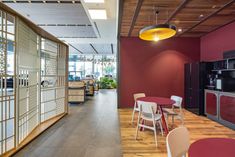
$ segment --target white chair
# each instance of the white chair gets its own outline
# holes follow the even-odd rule
[[[132,115],[132,124],[134,122],[135,114],[135,112],[139,112],[139,107],[137,103],[137,99],[143,97],[147,96],[144,94],[146,93],[137,93],[133,95],[134,97],[134,107]]]
[[[170,98],[176,102],[172,105],[172,108],[164,108],[163,111],[167,117],[166,118],[168,122],[168,117],[171,116],[172,116],[172,124],[174,124],[174,118],[180,119],[183,126],[184,122],[184,119],[182,109],[182,97],[176,96],[172,95],[174,96],[170,96],[172,97]],[[177,108],[180,110],[178,112],[174,109]]]
[[[189,133],[186,127],[180,126],[182,127],[175,128],[174,130],[170,131],[166,138],[167,153],[167,157],[186,157],[186,152],[187,154],[190,144]]]
[[[157,104],[149,102],[138,101],[138,106],[139,104],[140,109],[138,117],[136,132],[136,137],[135,137],[137,140],[138,132],[139,128],[145,129],[143,128],[149,129],[154,131],[154,134],[156,146],[157,146],[157,135],[156,124],[158,121],[161,131],[163,137],[163,131],[161,121],[161,114],[156,114],[157,110]],[[151,121],[153,125],[154,126],[149,126],[145,124],[145,121]],[[141,122],[140,120],[141,118]]]

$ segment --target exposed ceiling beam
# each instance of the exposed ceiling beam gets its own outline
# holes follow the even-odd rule
[[[134,14],[132,18],[131,25],[128,33],[128,37],[130,37],[136,22],[138,16],[143,2],[143,0],[138,0],[135,10]]]
[[[113,44],[111,44],[111,51],[113,55],[114,53]]]
[[[193,26],[188,29],[187,29],[177,36],[180,36],[187,32],[188,32],[196,27],[207,20],[208,19],[215,15],[227,7],[228,7],[234,3],[235,1],[235,0],[232,0],[230,1],[214,12],[213,12],[207,16],[197,23],[193,25]]]
[[[202,36],[206,35],[211,32],[215,31],[231,23],[235,22],[235,19],[233,19],[229,21],[224,24],[213,29],[208,32],[207,33],[207,34],[202,35]]]
[[[180,10],[181,12],[181,8],[182,10],[186,5],[189,1],[190,3],[190,0],[183,0],[179,5],[174,11],[168,18],[165,22],[165,23],[169,23],[178,13]]]
[[[83,52],[72,45],[73,44],[68,43],[68,45],[72,47],[79,52],[79,53],[84,54]]]
[[[123,1],[125,0],[119,0],[119,4],[118,15],[119,13],[118,18],[118,33],[117,34],[118,38],[118,42],[119,42],[121,34],[122,19],[123,14],[124,2]],[[119,45],[118,48],[119,50]]]
[[[90,45],[95,52],[96,54],[100,54],[98,52],[92,44],[90,44]]]

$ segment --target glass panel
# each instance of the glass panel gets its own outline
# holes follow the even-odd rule
[[[11,34],[7,34],[7,38],[8,42],[10,41],[14,41],[15,40],[15,36]]]
[[[15,34],[15,25],[14,22],[15,24],[15,20],[14,16],[12,16],[8,14],[7,15],[7,32],[13,34]]]
[[[6,13],[4,12],[2,12],[2,19],[3,31],[6,31]]]
[[[10,102],[10,118],[13,118],[14,116],[14,97],[13,97]]]
[[[2,123],[2,139],[3,141],[6,137],[6,122],[4,120]]]
[[[14,137],[12,137],[8,139],[7,138],[6,143],[7,151],[13,148],[14,148]]]
[[[2,140],[2,145],[3,145],[2,149],[2,153],[6,152],[5,151],[5,145],[6,147],[5,143],[6,145],[5,139],[3,142]]]
[[[2,11],[0,11],[0,30],[2,30]]]
[[[7,139],[8,138],[14,135],[14,119],[9,119],[11,120],[7,120],[7,127],[6,125],[7,129],[7,133],[6,131],[7,135]]]

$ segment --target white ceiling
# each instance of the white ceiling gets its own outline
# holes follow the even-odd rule
[[[96,44],[98,43],[94,44],[76,44],[72,43],[74,44],[69,44],[71,48],[70,49],[71,54],[77,54],[75,53],[79,52],[79,54],[95,54],[96,56],[97,52],[99,54],[107,55],[106,54],[110,55],[115,54],[117,53],[117,49],[116,44]]]
[[[32,3],[28,3],[27,1],[23,0],[18,0],[16,2],[23,1],[19,3],[6,3],[8,1],[12,2],[14,0],[6,0],[5,3],[12,8],[27,18],[47,31],[70,45],[70,50],[71,54],[80,54],[81,52],[85,54],[96,54],[90,44],[94,45],[93,46],[99,54],[109,54],[116,53],[117,35],[118,18],[117,16],[118,0],[105,0],[105,4],[94,4],[86,3],[82,0],[81,1],[77,0],[73,1],[69,0],[63,0],[64,3],[60,3],[56,0],[48,0],[44,3],[46,1],[38,0],[31,0]],[[91,20],[90,15],[89,17],[88,9],[106,9],[108,18],[107,20]],[[113,45],[114,50],[111,49],[111,45]]]
[[[41,27],[49,32],[59,38],[97,38],[97,35],[95,34],[92,26],[42,26]],[[56,29],[54,28],[56,27]]]

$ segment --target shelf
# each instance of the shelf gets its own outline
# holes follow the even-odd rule
[[[219,70],[211,70],[214,71],[235,71],[235,69],[221,69]]]

